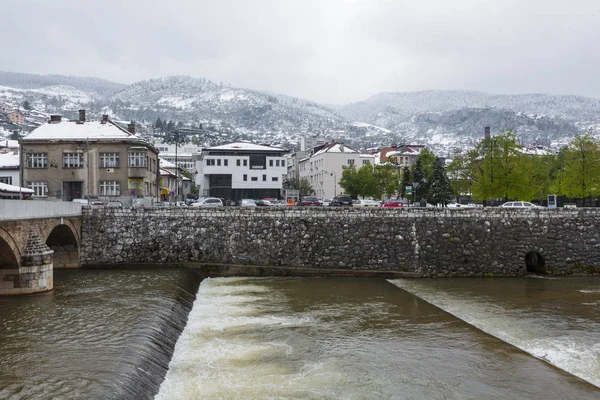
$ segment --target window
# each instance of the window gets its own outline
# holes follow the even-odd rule
[[[267,180],[267,175],[262,175],[262,180],[265,181]]]
[[[247,161],[249,160],[245,159],[243,161],[243,166],[247,166]]]
[[[367,165],[371,163],[370,162],[369,160],[363,160],[362,163],[363,165]]]
[[[256,181],[259,179],[256,177],[251,177],[251,181]]]
[[[239,166],[241,166],[241,160],[239,159],[236,160],[236,165]]]
[[[216,163],[215,159],[207,159],[206,161],[206,165],[209,166],[215,166],[216,164]]]
[[[216,162],[217,160],[217,166],[221,166],[221,159],[217,159]]]
[[[277,182],[278,181],[278,177],[272,177],[272,181],[275,182]]]
[[[27,167],[30,168],[47,168],[48,161],[48,157],[47,153],[30,153],[32,154],[28,154],[27,163]]]
[[[281,160],[281,166],[284,167],[285,167],[285,160]],[[322,159],[321,161],[323,161]]]
[[[48,190],[48,186],[47,182],[28,182],[28,188],[34,190],[33,196],[36,197],[46,197],[47,195]]]
[[[9,184],[7,185],[12,185],[12,177],[0,177],[0,183]]]
[[[279,167],[280,165],[280,160],[276,160],[276,167]]]
[[[228,159],[224,159],[223,161],[223,165],[226,166],[228,166]]]
[[[354,161],[356,160],[350,159],[348,161],[348,165],[354,165],[355,162]]]
[[[137,152],[133,151],[135,152],[129,152],[129,167],[140,167],[147,168],[147,157],[146,152]]]
[[[243,176],[243,180],[246,181],[247,181],[247,176],[245,173]]]
[[[63,153],[63,168],[83,168],[84,165],[83,160],[83,153]]]
[[[269,166],[272,167],[273,167],[273,160],[269,160]]]
[[[120,153],[100,153],[99,156],[99,167],[102,168],[117,168],[119,167],[120,157]]]
[[[100,181],[100,195],[107,196],[120,196],[120,181]]]

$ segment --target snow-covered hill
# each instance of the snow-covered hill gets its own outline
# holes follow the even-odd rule
[[[216,84],[206,79],[183,76],[174,76],[138,82],[131,85],[123,85],[97,79],[6,73],[0,72],[0,101],[18,109],[26,99],[36,111],[47,114],[59,113],[68,118],[77,118],[77,109],[86,108],[91,119],[105,113],[118,120],[153,123],[157,120],[180,122],[185,126],[210,126],[204,136],[195,138],[200,144],[215,145],[229,141],[243,139],[293,148],[302,135],[319,134],[342,141],[355,148],[364,149],[397,143],[426,144],[442,154],[447,153],[454,147],[472,146],[483,137],[483,126],[491,126],[493,134],[509,128],[514,130],[523,144],[551,145],[564,142],[575,135],[588,129],[600,134],[600,99],[577,96],[563,96],[536,94],[522,95],[495,95],[478,92],[458,91],[430,91],[406,93],[383,93],[373,96],[362,102],[339,106],[327,106],[289,96]]]

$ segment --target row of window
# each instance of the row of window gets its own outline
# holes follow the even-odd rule
[[[78,153],[63,153],[63,168],[84,168],[84,153],[76,152]],[[99,153],[99,168],[116,168],[120,167],[120,153]],[[27,155],[27,168],[48,168],[48,153],[32,153]],[[146,168],[148,167],[148,157],[146,152],[138,152],[134,151],[128,153],[128,166]]]
[[[8,176],[3,176],[5,177],[0,177],[0,183],[9,184],[7,185],[12,185],[12,177]]]
[[[99,190],[99,195],[104,196],[121,196],[121,188],[120,181],[116,180],[117,181],[100,181]],[[48,192],[48,182],[40,181],[36,182],[28,182],[26,186],[34,191],[33,196],[38,197],[46,197]]]
[[[278,177],[272,177],[271,180],[273,182],[277,182],[279,181]],[[262,181],[267,181],[267,175],[262,174]],[[243,181],[248,181],[248,175],[244,174],[243,177]],[[251,181],[258,181],[258,177],[251,177]]]
[[[206,159],[206,166],[228,166],[228,159]],[[269,162],[269,167],[285,167],[285,160],[274,160],[270,159]],[[240,160],[242,159],[236,159],[236,166],[241,166],[248,167],[248,160],[246,159]],[[223,164],[220,164],[222,160]]]

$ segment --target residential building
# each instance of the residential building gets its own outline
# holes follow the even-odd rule
[[[18,110],[14,110],[10,111],[6,114],[9,121],[14,124],[19,125],[20,125],[24,124],[25,120],[25,118],[23,114]]]
[[[200,154],[202,150],[202,147],[191,143],[180,144],[176,146],[173,144],[169,144],[162,142],[155,142],[154,144],[160,152],[160,158],[174,164],[176,163],[179,167],[184,169],[192,174],[196,172],[196,162],[193,157]]]
[[[158,150],[135,134],[135,129],[133,124],[128,131],[111,122],[105,114],[100,121],[86,121],[85,110],[80,110],[78,121],[63,121],[61,116],[53,115],[48,123],[41,125],[21,140],[23,169],[22,176],[23,186],[35,190],[34,197],[41,198],[69,201],[75,198],[87,198],[113,199],[128,202],[136,198],[151,201],[159,198],[159,173]]]
[[[357,169],[367,164],[374,165],[374,156],[367,154],[361,154],[355,150],[348,147],[341,143],[332,143],[323,147],[310,156],[299,161],[299,171],[300,179],[307,179],[315,191],[315,195],[320,198],[330,198],[343,193],[343,189],[338,184],[343,172],[343,166],[355,165]]]
[[[188,198],[191,193],[191,180],[184,175],[185,169],[181,167],[177,168],[175,164],[162,158],[162,154],[159,158],[161,170],[161,181],[160,185],[161,189],[161,201],[182,201]],[[164,198],[165,194],[169,196],[169,199]],[[167,185],[165,179],[168,179],[169,186]],[[195,164],[193,169],[195,170]],[[176,182],[170,182],[174,180]]]
[[[20,148],[19,142],[16,140],[2,139],[4,140],[0,140],[0,154],[3,153],[18,153]]]
[[[17,152],[7,152],[5,153],[0,153],[0,183],[6,184],[8,185],[19,186],[20,166],[19,156]]]
[[[245,142],[237,142],[220,146],[210,147],[203,150],[197,163],[198,174],[196,178],[196,185],[200,188],[200,196],[209,196],[229,198],[237,202],[244,198],[258,199],[263,198],[281,198],[282,182],[286,176],[287,171],[285,154],[287,150]]]
[[[405,167],[403,166],[411,167],[416,160],[420,153],[426,147],[423,145],[393,145],[389,147],[383,147],[378,154],[377,161],[378,164],[382,164],[387,162],[391,162],[400,167]]]
[[[328,139],[321,135],[316,135],[312,136],[305,136],[301,137],[300,146],[300,150],[303,151],[307,151],[316,147],[324,145],[328,143]]]

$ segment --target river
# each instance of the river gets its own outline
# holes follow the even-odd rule
[[[600,302],[599,279],[519,279],[387,280],[371,278],[205,278],[198,287],[199,277],[189,270],[136,269],[132,270],[100,270],[56,271],[55,282],[58,287],[51,294],[0,299],[0,398],[199,399],[355,399],[598,398],[598,348],[600,344],[599,315],[594,304]]]

